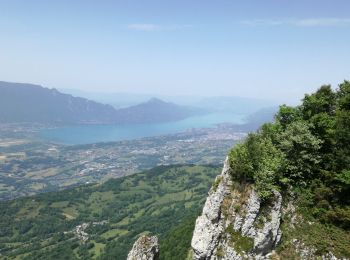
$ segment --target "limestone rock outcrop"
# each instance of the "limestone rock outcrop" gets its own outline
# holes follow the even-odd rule
[[[282,203],[282,197],[280,193],[275,191],[271,202],[262,204],[257,193],[251,185],[233,182],[230,173],[228,159],[226,159],[222,172],[216,179],[214,184],[210,191],[204,206],[203,211],[201,216],[197,218],[191,245],[194,253],[194,259],[198,260],[221,259],[244,259],[248,258],[263,259],[267,257],[274,249],[280,240],[281,236],[280,224]]]
[[[159,247],[158,238],[155,236],[141,236],[134,244],[131,250],[128,255],[127,260],[158,260],[159,258]]]

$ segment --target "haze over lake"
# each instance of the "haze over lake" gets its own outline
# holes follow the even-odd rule
[[[193,128],[200,128],[215,127],[216,124],[225,123],[243,123],[246,115],[227,113],[213,113],[205,115],[190,117],[186,119],[174,122],[150,124],[136,124],[114,125],[81,125],[48,129],[44,129],[39,132],[40,137],[49,141],[71,145],[78,144],[85,144],[101,142],[118,141],[136,139],[146,137],[170,134],[184,131]]]

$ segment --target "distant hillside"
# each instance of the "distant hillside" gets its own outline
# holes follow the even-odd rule
[[[64,124],[108,123],[154,123],[180,120],[200,112],[199,110],[170,103],[167,103],[157,99],[152,99],[148,102],[138,105],[118,110],[111,106],[95,102],[84,98],[76,97],[68,94],[64,94],[55,89],[45,88],[39,85],[16,83],[0,82],[0,123],[33,123]]]
[[[143,123],[162,122],[175,121],[179,120],[184,119],[191,116],[204,113],[204,110],[189,107],[185,106],[180,106],[173,103],[165,102],[161,100],[156,98],[152,98],[147,102],[138,105],[132,106],[127,108],[119,109],[116,114],[117,122],[122,123]]]
[[[204,97],[199,95],[195,96],[186,95],[172,96],[163,95],[158,97],[163,100],[184,106],[194,106],[212,112],[221,112],[247,115],[268,107],[278,106],[278,102],[270,100],[255,98],[251,98],[235,96],[216,96]],[[113,92],[109,93],[96,91],[92,92],[73,89],[58,89],[63,92],[93,100],[98,102],[110,104],[117,108],[123,108],[136,105],[152,98],[152,95],[144,94],[138,94],[118,92]]]
[[[235,131],[240,132],[253,132],[257,130],[265,123],[273,122],[275,114],[279,111],[277,106],[275,107],[269,107],[263,108],[255,112],[248,115],[244,118],[244,123],[238,124],[229,124],[229,127]]]
[[[67,94],[63,94],[54,89],[45,88],[37,85],[17,83],[0,82],[0,122],[19,123],[17,122],[58,123],[103,123],[112,121],[116,109],[109,105],[105,105],[82,98],[72,96]]]
[[[242,125],[248,131],[256,130],[257,129],[262,125],[265,123],[271,122],[274,120],[274,116],[278,111],[278,107],[276,106],[274,107],[269,107],[263,108],[249,115],[245,118],[246,123]]]
[[[218,96],[216,97],[208,97],[201,100],[195,103],[196,106],[206,108],[212,111],[218,111],[233,112],[237,114],[244,114],[246,115],[254,113],[259,110],[269,107],[278,106],[275,102],[267,100],[261,99],[248,98],[231,96]]]

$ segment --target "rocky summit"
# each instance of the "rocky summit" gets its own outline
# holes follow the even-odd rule
[[[144,235],[139,238],[134,244],[131,250],[128,255],[127,260],[155,260],[159,259],[159,247],[158,238],[155,236],[146,236]]]

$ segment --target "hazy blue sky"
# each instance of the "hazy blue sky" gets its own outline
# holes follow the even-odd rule
[[[294,100],[324,83],[331,83],[335,85],[345,79],[350,79],[350,1],[346,0],[284,0],[228,1],[212,0],[127,0],[123,1],[55,0],[38,1],[32,0],[0,0],[0,80],[36,83],[50,87],[105,91],[180,95],[184,94],[217,95],[232,95],[269,98],[281,100]]]

